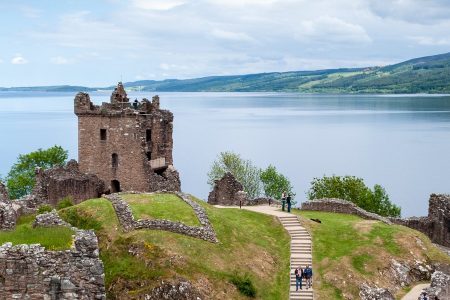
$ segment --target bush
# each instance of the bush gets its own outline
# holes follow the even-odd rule
[[[45,150],[39,149],[33,152],[19,156],[16,163],[13,165],[6,178],[6,184],[11,198],[16,199],[24,196],[30,194],[35,184],[35,169],[38,167],[46,169],[59,165],[63,165],[68,156],[68,152],[59,146],[54,146]]]
[[[53,210],[53,207],[49,205],[45,204],[40,206],[39,207],[37,211],[38,214],[41,214],[45,213],[50,212]]]
[[[283,174],[279,173],[273,165],[269,165],[266,170],[262,171],[260,176],[263,186],[265,195],[276,199],[280,199],[283,192],[287,192],[287,194],[290,194],[292,198],[295,197],[295,193],[293,192],[293,188],[289,180]]]
[[[374,186],[373,191],[365,185],[363,179],[352,176],[336,176],[334,175],[330,177],[325,176],[322,178],[314,178],[307,194],[309,200],[325,198],[337,198],[347,200],[368,211],[384,216],[399,217],[401,214],[401,208],[390,202],[389,197],[384,188],[378,184]]]
[[[235,274],[231,277],[230,281],[232,284],[236,286],[240,293],[246,296],[254,298],[256,295],[256,289],[253,284],[250,278],[247,274],[243,276],[237,275],[239,274]]]
[[[84,230],[92,229],[96,231],[100,230],[102,228],[102,224],[92,216],[88,215],[85,211],[78,211],[76,207],[70,207],[59,212],[60,217],[65,221],[71,224],[71,225],[80,229],[86,229]]]
[[[57,209],[60,210],[65,208],[70,207],[74,205],[72,201],[72,197],[68,196],[60,200],[57,204]]]

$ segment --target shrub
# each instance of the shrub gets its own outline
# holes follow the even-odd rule
[[[291,195],[292,199],[295,195],[294,191],[293,193],[293,188],[290,182],[287,177],[277,171],[275,167],[270,164],[265,170],[261,172],[260,176],[263,186],[265,195],[276,199],[280,199],[282,194],[284,191]]]
[[[237,274],[233,274],[230,280],[231,283],[236,286],[240,293],[246,296],[254,298],[256,295],[256,289],[253,284],[250,278],[247,274],[243,276]]]
[[[378,184],[374,186],[373,191],[365,185],[363,179],[352,176],[338,176],[334,175],[329,177],[325,176],[321,178],[314,178],[307,195],[310,200],[324,198],[337,198],[347,200],[368,211],[384,216],[399,217],[401,214],[401,208],[390,202],[389,197],[384,188]]]
[[[38,214],[42,214],[47,212],[51,212],[53,209],[53,207],[49,205],[45,204],[40,206],[39,207],[37,211]]]
[[[68,196],[60,200],[57,204],[57,209],[60,210],[65,208],[70,207],[74,205],[72,201],[72,197]]]
[[[70,207],[60,211],[59,214],[63,220],[69,223],[73,226],[78,228],[87,230],[92,229],[96,231],[100,230],[102,227],[102,223],[95,219],[95,217],[88,214],[87,212],[79,210],[75,207]]]

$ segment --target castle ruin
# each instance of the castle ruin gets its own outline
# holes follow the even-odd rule
[[[173,142],[172,136],[173,128],[173,115],[170,111],[160,109],[159,96],[154,96],[151,101],[145,99],[131,103],[121,82],[112,93],[109,103],[103,103],[99,107],[91,102],[89,94],[80,92],[76,96],[74,100],[74,107],[75,113],[78,117],[78,161],[80,171],[96,175],[105,182],[106,187],[111,193],[123,191],[131,191],[150,192],[162,190],[173,191],[180,191],[180,183],[178,172],[174,169],[172,156]]]

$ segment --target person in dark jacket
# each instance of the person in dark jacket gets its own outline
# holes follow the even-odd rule
[[[295,272],[296,284],[296,291],[298,291],[299,285],[301,290],[302,288],[302,283],[303,271],[301,267],[299,267],[295,270],[294,274]]]
[[[312,280],[313,274],[312,270],[308,264],[307,266],[303,272],[304,272],[306,280],[306,287],[307,289],[311,287],[312,285]]]
[[[287,212],[290,213],[291,207],[291,196],[289,193],[287,197],[286,196],[287,208]]]

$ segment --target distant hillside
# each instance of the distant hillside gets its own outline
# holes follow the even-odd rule
[[[401,63],[383,67],[349,68],[309,71],[280,72],[227,76],[214,76],[184,80],[170,79],[161,81],[145,80],[125,83],[126,88],[130,90],[176,92],[289,92],[312,93],[391,93],[395,94],[402,93],[450,93],[450,53],[413,59]],[[102,89],[111,89],[111,87],[99,88],[91,88],[71,86],[53,86],[49,87],[29,87],[2,89],[1,90],[26,91],[88,91]]]

